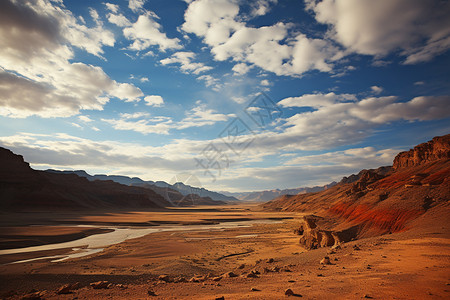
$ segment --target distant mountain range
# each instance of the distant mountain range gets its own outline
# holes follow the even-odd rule
[[[228,196],[232,196],[242,201],[255,202],[265,202],[284,195],[294,195],[318,192],[325,190],[337,184],[335,181],[331,183],[323,186],[307,187],[303,187],[290,189],[286,189],[280,190],[280,189],[260,191],[238,193],[222,192],[221,193]]]
[[[59,171],[51,170],[45,171],[33,170],[21,155],[17,155],[7,149],[0,147],[0,206],[1,210],[24,210],[28,211],[37,210],[58,210],[115,209],[162,209],[173,206],[214,205],[223,205],[224,201],[217,201],[208,196],[209,191],[205,192],[205,196],[197,194],[207,190],[189,187],[182,184],[175,184],[183,193],[173,189],[171,185],[160,181],[157,186],[152,182],[146,182],[138,178],[132,178],[124,176],[110,176],[104,175],[92,176],[84,171]],[[210,192],[209,194],[215,196],[220,194]],[[231,198],[221,195],[227,199]]]
[[[91,175],[83,170],[69,171],[71,170],[61,171],[49,169],[45,172],[63,174],[75,174],[81,177],[86,177],[89,181],[104,180],[111,180],[118,183],[130,186],[137,186],[151,189],[162,196],[167,200],[173,202],[179,200],[179,196],[174,191],[180,192],[182,196],[193,195],[197,195],[196,199],[201,198],[206,198],[208,197],[215,201],[239,201],[235,197],[226,195],[208,190],[203,188],[193,187],[180,182],[178,182],[172,185],[163,181],[145,181],[137,177],[130,177],[118,175]],[[202,204],[201,202],[196,204]]]

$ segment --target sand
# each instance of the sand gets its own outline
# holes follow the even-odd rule
[[[285,299],[285,290],[290,289],[295,293],[291,298],[302,297],[306,299],[450,299],[450,236],[446,227],[438,227],[416,234],[410,232],[387,235],[350,242],[330,253],[330,247],[307,251],[298,244],[299,237],[292,232],[300,223],[301,213],[269,212],[258,211],[256,206],[249,205],[244,207],[226,206],[212,209],[203,207],[191,210],[183,209],[154,212],[92,212],[88,215],[70,214],[49,215],[35,213],[23,224],[43,224],[40,228],[20,226],[17,217],[3,218],[1,233],[9,232],[15,241],[26,240],[23,236],[51,236],[53,240],[62,239],[74,234],[90,234],[89,230],[97,228],[61,226],[61,224],[122,224],[140,226],[171,223],[186,224],[207,224],[219,219],[223,221],[229,219],[242,220],[286,217],[282,222],[274,224],[256,224],[251,227],[234,228],[221,231],[180,231],[155,233],[108,247],[102,252],[85,257],[54,263],[47,260],[15,264],[6,264],[18,260],[65,253],[71,249],[50,250],[39,253],[0,255],[0,293],[4,298],[19,299],[28,293],[37,291],[46,299],[215,299],[222,296],[226,299]],[[57,295],[57,290],[63,284],[80,282],[80,287],[66,295]],[[108,289],[94,289],[88,284],[101,280],[111,283]],[[211,279],[230,271],[239,276],[231,278],[223,278],[218,281]],[[189,280],[196,275],[207,276],[194,282],[170,282],[182,278]],[[322,265],[318,263],[326,256],[330,257],[331,265]],[[245,278],[252,270],[257,272],[256,278]],[[168,282],[158,279],[160,275],[168,275]]]

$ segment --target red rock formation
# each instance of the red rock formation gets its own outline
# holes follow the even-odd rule
[[[301,242],[307,247],[322,247],[322,231],[327,237],[326,244],[330,244],[328,233],[334,238],[333,233],[346,232],[351,228],[353,237],[362,237],[403,231],[411,228],[411,222],[428,213],[438,216],[448,220],[448,207],[450,203],[450,134],[442,137],[437,137],[427,143],[422,144],[407,152],[400,153],[395,159],[393,168],[384,167],[374,170],[363,170],[359,174],[346,177],[337,185],[325,191],[309,194],[280,197],[262,205],[264,209],[273,210],[310,212],[335,221],[323,224],[319,229],[309,229],[307,235],[302,238]],[[304,223],[296,233],[306,232]]]
[[[395,170],[415,166],[429,162],[441,159],[446,159],[450,158],[450,134],[447,135],[433,138],[431,141],[421,144],[408,151],[402,152],[397,155],[394,160],[393,167]]]

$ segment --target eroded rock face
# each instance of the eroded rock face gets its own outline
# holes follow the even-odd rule
[[[333,247],[349,241],[356,236],[356,228],[354,227],[341,231],[322,230],[316,225],[317,220],[313,217],[309,216],[304,216],[302,224],[299,227],[299,229],[295,230],[295,234],[303,235],[298,242],[307,249],[315,249],[325,247]]]
[[[394,160],[393,167],[395,170],[410,167],[416,166],[421,164],[445,158],[450,158],[450,134],[447,135],[433,138],[431,141],[421,144],[408,151],[402,152],[397,155]]]

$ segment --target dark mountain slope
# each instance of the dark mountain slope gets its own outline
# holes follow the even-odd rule
[[[41,171],[37,171],[30,168],[29,164],[24,161],[22,156],[16,155],[6,148],[0,148],[0,207],[5,210],[33,210],[46,209],[51,210],[109,208],[160,208],[171,205],[164,198],[153,191],[145,188],[127,186],[111,181],[90,181],[75,174],[57,174]]]

